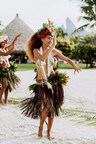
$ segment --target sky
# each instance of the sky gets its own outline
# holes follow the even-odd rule
[[[64,25],[66,28],[66,18],[69,17],[75,25],[77,29],[80,25],[86,24],[82,21],[78,21],[78,17],[82,14],[80,10],[80,4],[79,0],[0,0],[0,19],[3,25],[6,26],[15,18],[16,14],[17,13],[18,13],[20,18],[34,31],[36,31],[40,28],[42,27],[42,23],[47,23],[47,19],[49,18],[54,23],[55,27]]]

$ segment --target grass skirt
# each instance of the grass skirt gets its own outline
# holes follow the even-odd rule
[[[60,115],[60,110],[62,110],[61,107],[64,102],[64,89],[62,85],[57,83],[58,84],[53,85],[53,100],[54,98],[53,102],[55,110],[55,115],[58,116]]]
[[[16,65],[12,63],[9,65],[12,65],[8,68],[0,68],[0,90],[4,85],[4,83],[7,83],[8,86],[7,87],[10,92],[14,89],[16,89],[16,85],[17,87],[20,82],[20,78],[19,80],[18,76],[15,75],[16,67]]]
[[[53,117],[55,112],[56,117],[57,116],[59,116],[59,113],[61,109],[61,107],[64,101],[64,94],[63,85],[67,85],[66,84],[68,80],[68,78],[65,73],[61,74],[63,73],[59,73],[55,72],[57,73],[52,74],[54,73],[50,74],[50,75],[47,80],[51,85],[51,89],[49,88],[48,87],[48,83],[43,80],[39,80],[41,81],[36,84],[34,84],[29,87],[30,90],[33,90],[32,97],[26,99],[21,102],[21,110],[23,110],[23,112],[22,112],[25,116],[30,117],[36,119],[41,117],[42,110],[47,107],[47,103],[49,106],[49,110],[48,117]],[[46,98],[44,98],[44,93],[46,96]]]
[[[53,117],[54,113],[54,107],[52,99],[53,94],[52,96],[52,90],[49,88],[48,88],[47,84],[43,83],[43,84],[38,83],[40,84],[34,84],[29,87],[33,86],[32,87],[31,90],[33,90],[32,97],[30,98],[28,98],[21,102],[21,110],[23,110],[23,112],[22,112],[25,116],[30,117],[34,119],[40,118],[41,116],[42,110],[47,107],[47,103],[49,106],[49,111],[48,115],[49,117]],[[47,97],[44,97],[44,93],[45,95]]]
[[[69,78],[66,74],[66,72],[62,73],[59,73],[57,70],[55,73],[51,73],[47,79],[48,82],[52,85],[53,93],[53,102],[55,110],[55,115],[58,116],[59,116],[59,113],[61,109],[62,111],[61,107],[64,102],[64,87],[63,86],[67,84]]]

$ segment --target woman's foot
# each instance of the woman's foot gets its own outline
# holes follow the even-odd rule
[[[4,101],[5,105],[9,104],[8,103],[8,101]]]
[[[1,105],[5,105],[3,101],[1,99],[0,103]]]
[[[38,135],[40,138],[43,137],[42,131],[44,131],[42,130],[44,129],[39,127]]]
[[[47,135],[49,140],[55,139],[55,137],[53,137],[49,134],[51,133],[47,131]]]

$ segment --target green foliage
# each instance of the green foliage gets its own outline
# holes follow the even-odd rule
[[[38,85],[36,83],[29,86],[29,88],[30,92],[31,90],[35,90],[33,89]]]
[[[15,72],[17,68],[17,64],[16,66],[15,64],[10,62],[10,67],[5,69],[6,68],[0,68],[0,77],[6,77],[4,76],[8,77],[6,76],[10,75],[10,73]]]
[[[96,38],[96,34],[94,35],[86,35],[86,36],[82,38],[83,37],[72,37],[69,39],[75,43],[75,47],[76,48],[72,49],[72,55],[69,57],[76,60],[77,61],[81,60],[87,64],[90,64],[90,67],[93,67],[93,62],[96,61],[96,45],[92,45],[90,42],[95,38]]]
[[[86,35],[85,37],[81,38],[81,41],[80,42],[84,43],[82,44],[86,44],[90,43],[90,41],[94,39],[96,37],[96,33],[95,35]]]
[[[41,28],[36,32],[39,33],[47,29],[48,28],[48,24],[44,23],[42,26],[42,28]]]
[[[67,84],[69,77],[65,75],[67,74],[65,72],[63,73],[59,73],[57,70],[55,73],[51,73],[49,77],[47,79],[48,82],[52,85],[58,84],[65,85]]]
[[[76,61],[81,60],[85,61],[86,64],[90,64],[90,67],[92,67],[94,61],[96,61],[96,46],[95,45],[87,44],[79,43],[81,44],[76,45],[74,49],[73,48],[71,58],[76,60],[78,60]]]
[[[81,43],[86,44],[90,43],[90,41],[94,39],[95,37],[96,39],[96,34],[92,35],[89,34],[83,37],[79,36],[71,37],[70,40],[72,42],[76,45],[76,44]]]
[[[1,29],[0,31],[0,36],[4,35],[3,34],[3,31]]]
[[[50,27],[52,31],[54,28],[55,28],[52,22],[51,25],[44,23],[42,24],[42,28],[41,28],[36,32],[39,33],[47,29],[49,28],[47,27]]]
[[[20,82],[20,80],[15,74],[15,73],[17,66],[15,64],[11,63],[10,62],[10,67],[8,68],[0,68],[0,87],[2,87],[2,85],[3,79],[7,80],[8,84],[8,88],[10,92],[14,89],[16,89],[16,85],[17,87]]]
[[[0,28],[0,36],[4,35],[3,34],[3,32]],[[1,21],[0,22],[0,26],[2,26]]]
[[[63,38],[69,34],[65,33],[61,27],[59,27],[55,29],[56,33],[57,33],[57,37],[62,37]]]
[[[72,37],[74,36],[70,37],[70,41],[74,43],[74,44],[78,44],[81,40],[81,37],[79,36]]]
[[[74,43],[69,41],[70,40],[65,39],[61,37],[58,37],[57,40],[56,48],[62,51],[62,52],[65,56],[69,56],[72,52],[73,46],[74,48]]]
[[[62,51],[63,55],[68,56],[70,55],[74,46],[74,43],[69,41],[70,40],[64,39],[67,34],[68,33],[65,33],[61,27],[59,27],[55,29],[55,30],[57,34],[57,41],[56,48],[61,51]]]
[[[81,8],[81,12],[84,13],[84,16],[80,16],[79,19],[79,20],[82,19],[86,20],[88,23],[80,27],[74,31],[74,33],[77,32],[84,30],[84,28],[89,26],[91,28],[95,26],[96,26],[96,0],[81,0],[82,3]]]

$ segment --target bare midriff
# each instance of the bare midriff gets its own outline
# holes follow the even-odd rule
[[[8,68],[10,67],[9,60],[7,63],[6,59],[5,61],[2,62],[5,63],[7,69]],[[3,68],[2,64],[1,63],[0,68]]]
[[[44,69],[44,71],[42,67],[36,67],[37,69],[38,77],[37,75],[37,80],[40,80],[45,79],[46,80],[47,75],[48,77],[48,66],[45,66]],[[53,72],[53,68],[52,70],[51,68],[50,73]]]

